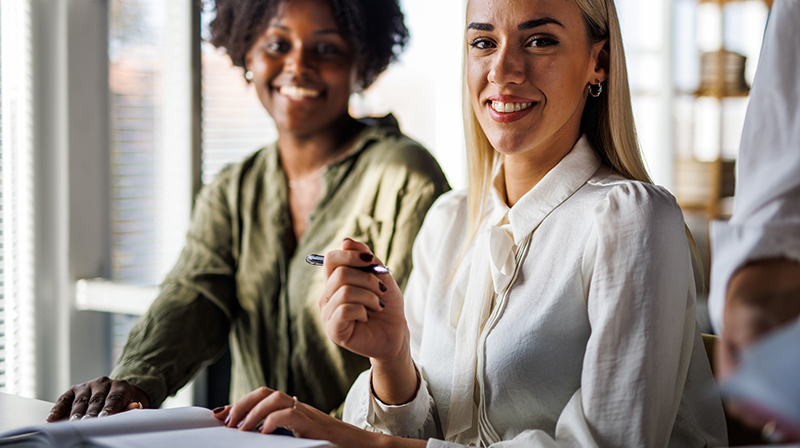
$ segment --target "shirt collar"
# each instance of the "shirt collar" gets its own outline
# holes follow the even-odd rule
[[[327,199],[328,195],[335,191],[342,183],[351,171],[351,168],[361,154],[374,143],[382,140],[393,134],[402,135],[397,119],[391,114],[381,117],[366,117],[358,120],[367,125],[358,135],[350,149],[344,154],[330,163],[322,178],[322,198]]]
[[[510,209],[503,199],[505,195],[504,168],[501,164],[494,177],[491,192],[491,202],[493,206],[493,210],[490,215],[490,223],[498,225],[509,225],[515,244],[519,245],[524,238],[535,230],[548,215],[571,196],[583,185],[588,181],[601,165],[601,161],[586,137],[582,136],[570,152]]]
[[[390,134],[396,134],[400,135],[401,133],[397,119],[391,113],[381,117],[364,117],[357,120],[366,125],[367,125],[359,134],[352,145],[350,150],[332,162],[331,166],[343,163],[343,162],[356,156],[371,145],[372,142],[381,140]]]

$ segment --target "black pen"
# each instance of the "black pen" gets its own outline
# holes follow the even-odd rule
[[[376,265],[372,265],[364,267],[353,267],[356,269],[369,273],[386,274],[390,273],[389,268],[383,265],[374,264]],[[323,266],[324,256],[315,254],[310,254],[305,257],[305,261],[309,264],[316,266]]]

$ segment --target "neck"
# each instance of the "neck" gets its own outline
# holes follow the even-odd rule
[[[523,153],[508,155],[504,155],[504,168],[507,205],[512,207],[529,191],[537,185],[544,177],[552,169],[570,152],[580,137],[580,131],[561,137],[557,137],[551,141]]]
[[[310,135],[298,135],[285,131],[279,131],[277,143],[281,158],[282,165],[289,179],[301,179],[313,174],[342,154],[351,144],[358,132],[362,129],[363,125],[348,115],[347,115],[330,126],[328,130]]]

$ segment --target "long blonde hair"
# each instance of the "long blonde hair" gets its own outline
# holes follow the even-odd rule
[[[639,145],[635,126],[622,37],[614,0],[574,0],[582,12],[589,42],[596,43],[608,39],[605,47],[608,53],[608,76],[601,96],[597,98],[588,97],[581,124],[582,131],[604,163],[611,167],[623,177],[647,183],[653,183],[646,169]],[[462,72],[463,106],[465,137],[468,154],[468,233],[467,246],[476,236],[485,207],[491,183],[491,177],[500,158],[483,131],[472,106],[467,83],[467,58],[465,45]],[[699,263],[699,252],[687,226],[686,233],[695,263]]]

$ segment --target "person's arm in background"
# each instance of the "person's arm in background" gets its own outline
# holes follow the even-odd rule
[[[224,347],[229,333],[231,316],[236,312],[235,297],[234,263],[231,247],[231,213],[227,205],[226,192],[227,179],[231,174],[230,170],[221,174],[214,183],[205,188],[197,198],[186,244],[177,263],[162,285],[159,296],[131,331],[122,356],[109,378],[103,377],[74,386],[60,397],[47,417],[48,421],[108,415],[137,407],[137,401],[143,407],[158,408],[167,396],[173,394],[190,380],[203,364],[215,358]]]
[[[722,339],[717,362],[718,374],[722,379],[734,371],[741,351],[768,332],[797,318],[800,313],[800,53],[800,0],[776,0],[771,13],[748,109],[737,166],[736,205],[731,221],[712,223],[712,265],[710,299],[712,322]]]

